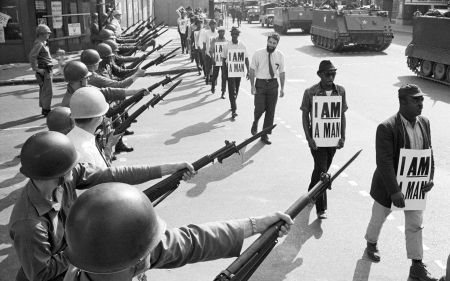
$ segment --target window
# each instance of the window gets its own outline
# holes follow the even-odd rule
[[[19,19],[19,0],[0,0],[0,43],[1,43],[13,40],[22,40],[22,30],[21,25]]]

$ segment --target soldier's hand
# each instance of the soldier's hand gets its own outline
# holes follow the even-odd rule
[[[318,149],[316,144],[314,140],[315,139],[310,138],[308,141],[308,143],[309,147],[313,150],[317,150]]]
[[[399,191],[399,192],[396,193],[391,195],[391,200],[394,206],[398,207],[399,208],[404,208],[405,206],[405,201],[403,193]]]
[[[124,132],[120,134],[114,135],[114,131],[113,131],[109,133],[107,139],[107,147],[113,147],[118,143],[119,139],[123,136]]]
[[[150,94],[150,92],[145,88],[143,88],[138,91],[143,91],[143,95],[146,96]]]
[[[272,213],[265,216],[257,217],[255,217],[256,227],[256,233],[262,233],[275,223],[281,220],[285,221],[285,224],[280,227],[278,234],[279,237],[284,237],[282,236],[287,235],[290,230],[291,227],[294,223],[290,216],[282,212],[278,211],[279,212]]]
[[[341,138],[342,139],[339,139],[337,147],[337,149],[340,149],[344,147],[345,139]]]
[[[427,184],[423,186],[422,191],[422,192],[426,193],[430,191],[434,186],[434,183],[431,179]]]
[[[142,69],[143,68],[138,68],[136,72],[136,75],[139,77],[144,77],[145,75],[146,70]]]
[[[195,176],[198,172],[196,171],[192,165],[192,164],[185,162],[177,164],[177,171],[181,170],[185,168],[186,168],[189,170],[183,174],[182,179],[185,181],[189,180],[195,177]]]

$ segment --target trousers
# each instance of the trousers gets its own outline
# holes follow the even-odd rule
[[[257,129],[259,120],[265,112],[263,128],[266,128],[274,124],[274,118],[275,110],[278,98],[278,82],[276,79],[270,80],[257,79],[255,85],[256,89],[256,93],[254,103],[255,107],[254,112],[254,117],[253,128]],[[270,130],[267,134],[271,134]]]
[[[45,76],[41,76],[37,71],[35,75],[39,86],[39,107],[40,107],[46,110],[50,110],[52,98],[53,96],[53,84],[52,79],[53,73],[51,69],[47,70],[46,68],[44,75]]]
[[[194,48],[193,51],[194,58],[197,66],[197,68],[199,72],[201,71],[203,67],[203,63],[201,55],[201,50],[200,50],[196,48]]]
[[[205,75],[208,80],[211,74],[212,75],[211,71],[212,69],[212,59],[209,55],[205,55]]]
[[[314,160],[314,169],[311,176],[311,181],[308,190],[309,191],[320,181],[320,177],[322,173],[326,173],[329,169],[336,151],[336,147],[318,147],[318,150],[310,150]],[[315,203],[317,213],[318,212],[327,211],[327,195],[325,190],[322,196],[319,196]]]
[[[230,103],[232,112],[236,112],[237,108],[236,100],[237,100],[239,90],[241,79],[241,77],[233,77],[231,78],[227,78],[228,84],[228,90]]]
[[[187,47],[186,38],[186,34],[180,33],[179,33],[181,42],[182,52],[184,53],[185,48],[186,50],[186,52],[188,52]]]
[[[422,260],[423,256],[422,230],[423,228],[422,221],[423,223],[423,211],[416,210],[414,211],[408,211],[404,210],[405,218],[405,235],[407,255],[408,259]],[[366,232],[365,239],[370,243],[377,243],[383,225],[389,215],[392,211],[375,201],[372,208],[372,215]]]
[[[227,79],[226,71],[223,66],[214,66],[213,69],[213,73],[212,84],[211,88],[214,89],[215,89],[215,85],[218,77],[219,71],[221,71],[221,89],[222,93],[226,91],[226,87]]]

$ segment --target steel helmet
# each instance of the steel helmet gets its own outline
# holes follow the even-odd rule
[[[50,29],[47,25],[43,24],[39,24],[36,28],[36,33],[37,35],[50,33],[50,34],[52,33]]]
[[[23,146],[20,154],[21,164],[20,172],[29,178],[39,180],[45,180],[56,179],[63,176],[75,167],[80,158],[74,146],[68,137],[58,132],[48,131],[44,131],[36,134],[27,139]]]
[[[99,36],[101,40],[105,40],[113,38],[116,38],[113,31],[106,29],[102,29],[101,31],[100,29]]]
[[[76,61],[70,61],[72,62],[68,62],[64,68],[63,74],[66,82],[73,83],[80,81],[84,78],[85,78],[91,75],[91,74],[84,63]]]
[[[101,43],[97,45],[97,50],[99,54],[102,59],[106,57],[113,56],[112,48],[107,44],[103,43]]]
[[[149,199],[138,189],[125,183],[104,183],[91,188],[79,196],[71,208],[66,223],[66,235],[67,247],[64,253],[70,263],[82,270],[93,273],[112,273],[122,271],[132,267],[151,252],[161,240],[166,228],[165,222],[157,216]]]
[[[52,109],[47,116],[47,126],[50,132],[51,131],[55,131],[63,134],[67,134],[72,129],[74,125],[72,120],[71,117],[71,112],[69,108],[65,107],[59,107]]]
[[[101,60],[99,53],[96,50],[92,49],[87,49],[82,52],[81,55],[80,59],[82,63],[83,63],[87,66],[95,65],[96,64],[100,62]]]
[[[114,32],[117,30],[116,26],[110,23],[106,25],[105,28],[106,29],[110,30]]]
[[[109,109],[109,105],[106,101],[104,95],[97,88],[93,87],[82,87],[74,92],[71,98],[70,103],[70,109],[72,113],[72,117],[75,119],[87,118],[91,118],[101,116],[105,114]]]
[[[118,45],[115,41],[111,40],[107,40],[103,41],[103,43],[109,45],[111,48],[113,52],[117,51],[119,50],[119,46]]]

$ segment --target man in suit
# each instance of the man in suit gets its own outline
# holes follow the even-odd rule
[[[398,92],[400,106],[399,112],[379,125],[376,134],[376,161],[377,167],[373,176],[370,194],[375,201],[373,205],[371,219],[368,226],[365,237],[367,241],[367,254],[373,261],[380,262],[380,253],[377,247],[377,243],[383,224],[391,211],[391,204],[399,208],[405,208],[405,198],[397,182],[397,169],[401,149],[431,149],[430,121],[421,115],[423,105],[424,95],[418,86],[411,84],[406,84],[401,87]],[[423,281],[438,281],[426,270],[426,265],[422,263],[423,253],[422,233],[423,211],[419,210],[405,210],[405,229],[407,257],[412,260],[409,277]],[[433,188],[434,162],[431,152],[431,166],[430,181],[421,188],[424,193],[428,192]]]

